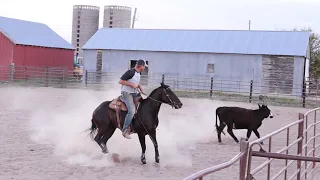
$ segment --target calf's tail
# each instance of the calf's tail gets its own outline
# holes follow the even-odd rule
[[[216,128],[216,131],[219,132],[218,128],[219,128],[217,124],[217,120],[220,107],[219,109],[219,106],[216,110],[216,126],[215,124]],[[225,135],[224,131],[222,130],[221,132]],[[221,124],[221,119],[220,121],[220,126]]]
[[[218,131],[217,119],[218,115],[217,116],[218,112],[218,109],[220,108],[217,108],[216,111],[216,122],[215,127],[216,125],[216,131]]]

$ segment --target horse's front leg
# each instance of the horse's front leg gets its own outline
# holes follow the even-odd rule
[[[154,145],[155,153],[155,162],[158,163],[159,163],[159,156],[158,145],[156,137],[156,131],[155,129],[151,131],[150,134],[150,138]]]
[[[146,150],[145,138],[145,134],[143,133],[138,133],[138,135],[141,147],[142,148],[141,161],[143,164],[146,164],[145,152]]]

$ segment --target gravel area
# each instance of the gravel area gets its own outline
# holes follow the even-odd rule
[[[89,128],[92,112],[102,101],[112,99],[119,95],[118,89],[114,90],[102,91],[50,88],[30,88],[6,87],[0,89],[0,128],[1,132],[0,141],[0,180],[87,180],[122,179],[139,180],[143,179],[172,180],[180,180],[202,169],[228,161],[239,152],[239,147],[228,134],[222,137],[222,144],[218,144],[216,134],[214,130],[215,120],[215,109],[219,106],[239,106],[249,108],[258,108],[256,104],[199,99],[180,98],[184,105],[181,109],[176,110],[166,105],[162,105],[159,116],[160,122],[157,133],[160,156],[160,164],[154,164],[154,149],[150,139],[146,137],[147,145],[147,165],[142,165],[140,161],[141,148],[137,135],[133,135],[131,140],[124,139],[118,129],[108,142],[109,155],[103,155],[98,145],[90,139],[87,132],[81,133]],[[274,115],[274,119],[266,119],[259,130],[261,136],[265,135],[298,119],[298,113],[304,113],[309,109],[269,106]],[[208,176],[203,179],[226,180],[237,179],[239,168],[237,162],[232,167]],[[285,143],[285,136],[278,136],[273,139],[275,149],[283,147]],[[111,156],[112,152],[120,155],[121,163],[113,163]],[[246,136],[246,131],[240,130],[233,130],[238,139]],[[284,161],[273,163],[272,168],[279,169],[283,167]],[[266,179],[265,173],[254,177],[258,179]],[[253,132],[250,141],[257,139]],[[266,151],[269,143],[265,142],[264,148]],[[297,166],[293,163],[293,167]]]

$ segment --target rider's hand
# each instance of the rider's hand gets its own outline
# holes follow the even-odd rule
[[[139,85],[133,84],[132,83],[132,87],[136,89],[137,87],[138,89]]]
[[[138,87],[143,94],[143,89],[141,85],[138,86]]]

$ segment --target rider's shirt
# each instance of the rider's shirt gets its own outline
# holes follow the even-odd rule
[[[132,69],[131,69],[127,71],[122,75],[120,79],[123,80],[136,84],[139,84],[140,83],[140,79],[141,73],[137,72],[134,68]],[[132,86],[122,85],[121,88],[121,92],[136,93],[138,93],[138,90],[131,87]]]

